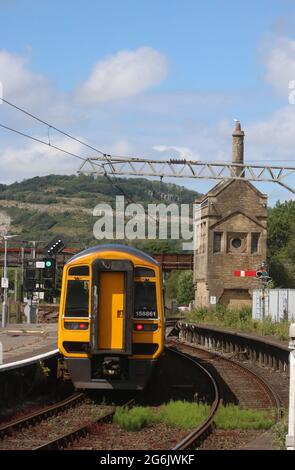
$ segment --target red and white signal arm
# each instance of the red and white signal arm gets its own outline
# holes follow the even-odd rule
[[[250,270],[237,270],[235,271],[234,272],[234,276],[241,277],[256,277],[256,271]]]

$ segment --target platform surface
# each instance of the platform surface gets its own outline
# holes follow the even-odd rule
[[[2,344],[3,356],[3,360],[2,364],[6,364],[36,356],[57,349],[57,323],[47,324],[13,324],[9,325],[4,329],[0,327],[0,341]]]
[[[274,439],[275,439],[274,432],[272,429],[268,429],[270,430],[264,432],[259,436],[251,441],[245,446],[240,450],[279,450],[278,446],[275,444]]]

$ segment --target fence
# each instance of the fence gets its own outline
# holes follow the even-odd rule
[[[274,321],[279,322],[285,319],[295,321],[295,289],[265,289],[265,291],[259,290],[253,290],[252,309],[252,318],[258,320],[268,317]]]

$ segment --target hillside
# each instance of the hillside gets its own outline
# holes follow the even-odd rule
[[[156,181],[147,180],[143,178],[119,178],[113,181],[113,185],[106,177],[99,177],[95,179],[89,176],[76,176],[51,175],[43,177],[37,177],[8,185],[0,184],[0,231],[8,230],[12,233],[20,234],[22,240],[34,240],[47,242],[51,238],[57,235],[66,237],[68,244],[73,246],[82,247],[97,243],[93,236],[93,225],[96,219],[92,216],[93,208],[99,203],[104,202],[114,206],[116,195],[127,195],[130,201],[142,204],[146,208],[148,203],[191,203],[200,194],[178,185]],[[135,245],[144,247],[145,242],[134,242]],[[158,246],[165,250],[165,242],[160,242]],[[171,242],[175,250],[177,244]]]

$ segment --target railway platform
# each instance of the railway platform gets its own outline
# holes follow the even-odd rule
[[[57,353],[57,323],[43,324],[11,324],[4,328],[0,328],[0,344],[3,353],[2,364],[0,362],[0,370],[16,367],[22,364],[28,364],[39,359],[45,358]]]
[[[279,450],[279,447],[275,444],[275,440],[274,431],[271,429],[269,429],[256,438],[251,441],[240,450],[251,450],[249,451],[256,450]]]

